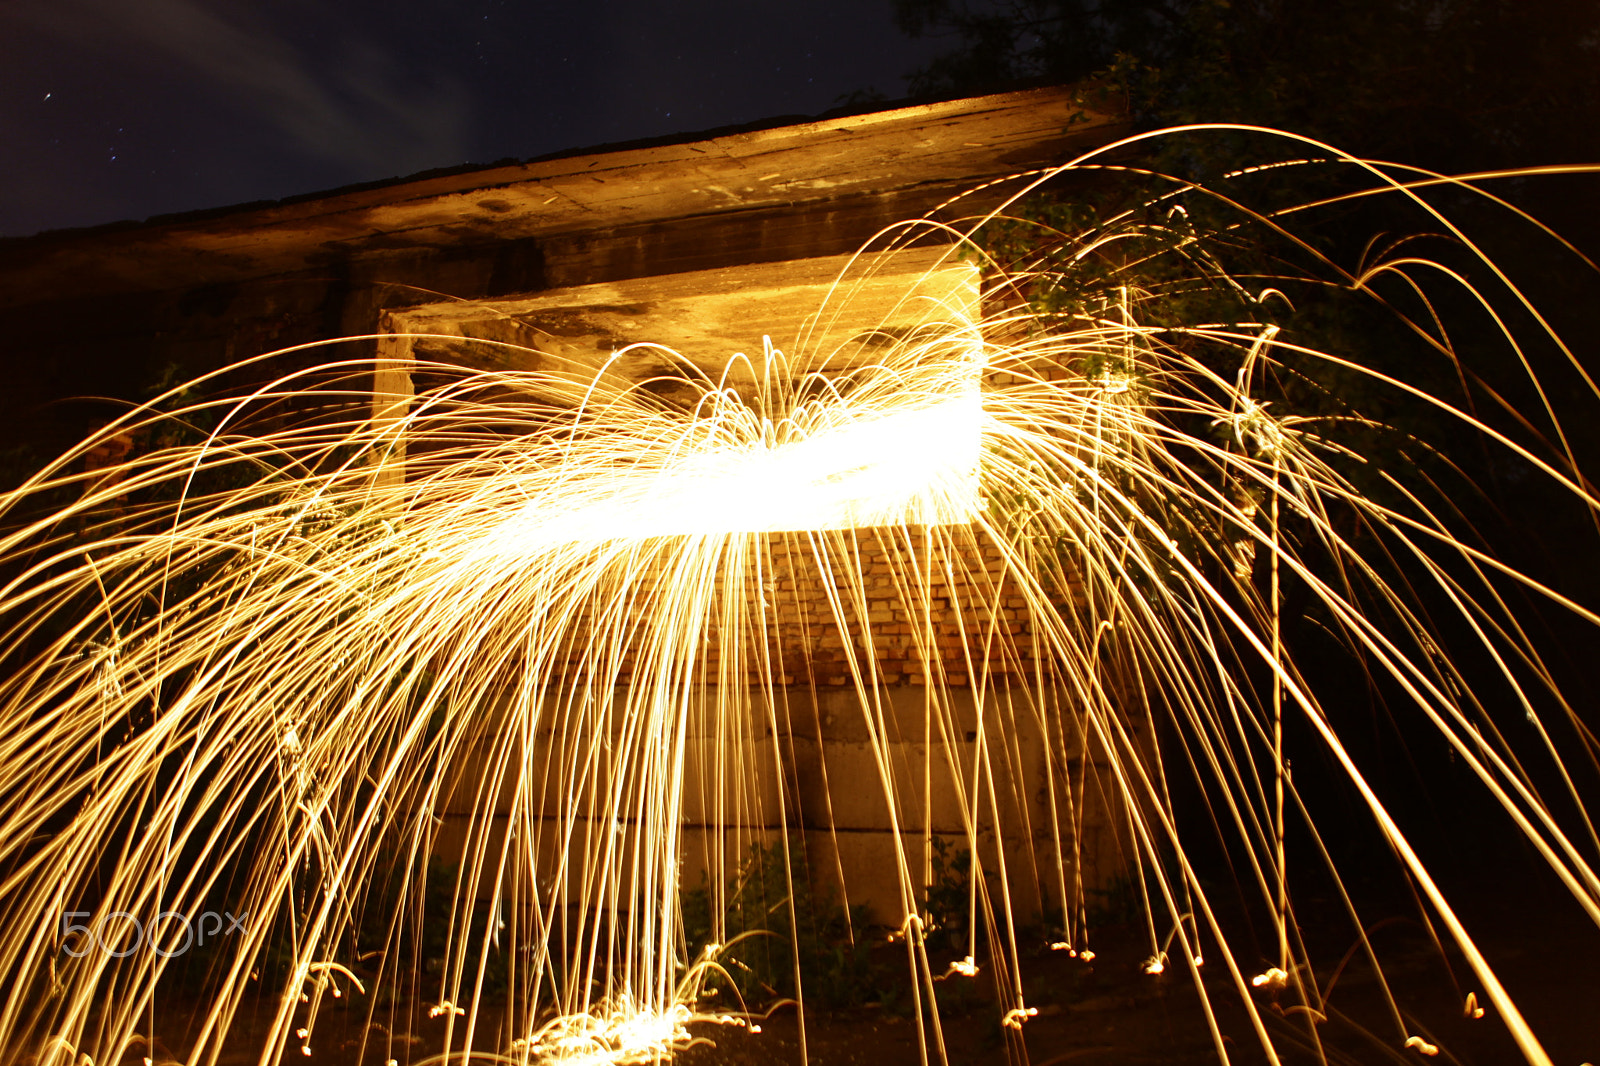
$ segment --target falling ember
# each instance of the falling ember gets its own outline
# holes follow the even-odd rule
[[[1295,383],[1327,366],[1449,418],[1589,508],[1600,509],[1576,463],[1546,459],[1444,398],[1308,344],[1268,317],[1283,284],[1249,286],[1218,269],[1172,196],[1166,195],[1019,262],[970,265],[971,300],[930,305],[916,330],[862,330],[852,352],[795,345],[731,359],[723,376],[624,383],[604,369],[483,373],[416,362],[422,392],[394,403],[349,395],[371,365],[338,364],[288,376],[237,400],[182,401],[178,392],[127,417],[0,501],[12,524],[0,540],[12,673],[0,683],[4,972],[18,974],[0,1012],[0,1043],[115,1061],[163,974],[144,954],[57,965],[67,930],[200,911],[225,894],[242,921],[222,939],[190,1063],[216,1063],[248,982],[277,987],[270,1039],[310,1052],[323,999],[409,986],[452,1041],[506,1040],[486,1056],[576,1066],[658,1062],[693,1042],[692,1024],[759,1027],[742,1005],[712,1014],[694,1006],[731,987],[749,941],[727,919],[741,848],[777,848],[792,950],[799,952],[798,880],[785,740],[820,685],[852,696],[874,791],[890,814],[894,933],[869,938],[905,949],[914,1010],[937,1039],[937,981],[993,973],[1007,1040],[1039,1011],[1023,1004],[1016,901],[1060,917],[1048,947],[1089,963],[1080,843],[1086,785],[1117,797],[1145,917],[1144,973],[1210,957],[1270,1045],[1251,987],[1283,995],[1314,971],[1292,933],[1286,825],[1299,807],[1282,728],[1292,719],[1341,770],[1529,1062],[1549,1060],[1362,769],[1283,639],[1281,582],[1293,579],[1330,633],[1437,729],[1598,924],[1600,885],[1582,845],[1584,803],[1555,744],[1523,752],[1477,722],[1479,702],[1428,620],[1441,601],[1456,611],[1528,720],[1562,697],[1526,640],[1508,586],[1598,623],[1594,612],[1489,556],[1449,506],[1385,471],[1383,494],[1360,489],[1369,459],[1340,434],[1380,430],[1352,408],[1297,413]],[[1276,936],[1276,964],[1249,978],[1178,832],[1158,714],[1218,794]],[[934,803],[947,801],[966,835],[965,903],[954,923],[933,914]],[[1024,728],[1043,742],[1043,847],[1016,850]],[[690,942],[679,878],[697,864],[709,873],[709,944]],[[1419,285],[1410,253],[1311,283],[1367,294],[1387,270]],[[114,436],[157,442],[108,475],[78,470],[83,452]],[[450,903],[440,958],[419,960],[417,917],[429,892]],[[1233,319],[1174,322],[1185,298],[1210,286],[1238,300]],[[1523,767],[1536,758],[1570,788],[1548,807]],[[959,233],[964,256],[1014,220],[993,213]],[[491,967],[504,984],[504,1021],[482,1026]],[[1195,272],[1141,289],[1132,275],[1178,261]],[[444,889],[421,872],[435,855],[458,864]],[[942,976],[929,939],[960,929]],[[951,233],[930,223],[891,233],[890,244]],[[850,314],[848,277],[818,318]],[[1344,162],[1398,197],[1414,192],[1349,159]],[[1403,1029],[1387,1038],[1428,1056],[1440,1049]],[[55,991],[46,1010],[27,1006],[46,980]],[[1093,252],[1111,277],[1085,281]],[[1281,1011],[1326,1018],[1311,1001]]]
[[[1038,1014],[1037,1008],[1027,1007],[1023,1008],[1017,1008],[1009,1011],[1003,1016],[1002,1023],[1005,1027],[1020,1030],[1024,1023]]]
[[[1283,970],[1274,967],[1251,978],[1250,982],[1253,987],[1277,990],[1284,988],[1287,984],[1288,976]]]
[[[1439,1055],[1439,1048],[1420,1037],[1414,1035],[1407,1038],[1404,1044],[1405,1049],[1414,1049],[1424,1056],[1433,1057]]]

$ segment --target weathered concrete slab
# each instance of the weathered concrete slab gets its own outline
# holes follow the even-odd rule
[[[980,718],[970,691],[956,691],[950,705],[928,714],[921,691],[904,686],[886,691],[881,707],[865,708],[851,690],[823,691],[812,714],[769,716],[754,696],[746,714],[709,733],[703,719],[683,739],[680,816],[675,826],[639,822],[637,785],[644,747],[670,753],[668,738],[629,734],[633,728],[615,719],[597,733],[546,722],[525,749],[495,733],[504,762],[481,750],[455,763],[460,784],[438,807],[434,853],[452,863],[486,845],[495,864],[513,815],[538,838],[518,844],[547,893],[563,880],[575,900],[599,855],[632,858],[676,843],[683,885],[727,881],[749,860],[751,845],[775,846],[787,827],[791,848],[803,847],[814,885],[892,927],[904,920],[906,897],[920,898],[935,840],[943,842],[947,858],[975,849],[980,874],[997,900],[1006,891],[1017,920],[1029,923],[1125,873],[1131,850],[1125,802],[1116,788],[1105,751],[1060,743],[1021,695],[993,699]],[[787,700],[796,707],[811,701],[807,692],[789,691]],[[933,724],[933,745],[922,739]]]
[[[824,364],[840,370],[878,357],[896,339],[937,323],[956,331],[980,321],[977,265],[957,258],[947,244],[858,256],[852,254],[697,271],[544,291],[505,299],[437,302],[388,313],[383,327],[397,336],[383,350],[388,369],[399,369],[406,354],[483,369],[567,371],[585,379],[602,368],[630,383],[677,372],[688,363],[707,379],[747,387],[762,362],[766,337],[788,357],[790,367]]]
[[[70,291],[84,296],[107,291],[153,291],[297,272],[348,258],[483,244],[505,247],[518,240],[777,207],[942,183],[967,183],[1048,162],[1065,162],[1078,152],[1106,142],[1122,129],[1122,117],[1094,109],[1079,90],[1051,88],[936,103],[661,144],[454,173],[182,218],[0,242],[0,306],[23,305]]]

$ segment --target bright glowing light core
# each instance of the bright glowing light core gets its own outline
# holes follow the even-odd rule
[[[638,521],[640,535],[705,534],[832,529],[905,524],[940,525],[970,521],[977,504],[977,470],[981,407],[976,392],[969,396],[829,427],[807,438],[777,446],[722,450],[690,457],[679,467],[665,472]]]
[[[621,539],[836,529],[896,525],[948,525],[970,522],[981,506],[978,471],[983,411],[976,387],[966,394],[834,422],[775,444],[765,440],[702,450],[687,449],[659,464],[617,473],[603,482],[603,494],[575,490],[558,509],[545,498],[512,516],[481,548],[489,555],[523,554],[566,544],[590,544]]]

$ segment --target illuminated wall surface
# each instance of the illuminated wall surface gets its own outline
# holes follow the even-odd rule
[[[500,300],[429,304],[386,315],[374,412],[380,422],[399,420],[441,363],[570,375],[576,387],[598,374],[611,385],[694,402],[705,379],[749,395],[762,375],[800,373],[744,338],[753,324],[827,354],[826,376],[842,383],[924,332],[937,337],[954,369],[922,403],[882,403],[882,414],[830,407],[839,428],[810,424],[800,442],[767,449],[732,447],[695,453],[666,479],[651,471],[631,488],[608,482],[603,501],[572,497],[563,516],[544,500],[478,548],[488,557],[547,551],[558,544],[628,537],[768,534],[735,575],[718,572],[708,612],[729,596],[751,598],[766,616],[758,648],[745,633],[728,642],[710,632],[694,664],[698,677],[715,687],[752,686],[751,701],[765,704],[764,681],[784,687],[775,707],[750,707],[751,722],[775,722],[779,737],[763,726],[750,735],[747,780],[716,800],[705,793],[727,739],[691,736],[685,766],[686,876],[697,881],[709,847],[739,856],[752,840],[772,840],[784,819],[807,830],[807,861],[846,898],[893,924],[901,895],[894,835],[918,850],[927,828],[960,850],[968,832],[953,768],[971,766],[977,743],[972,674],[986,692],[1012,681],[1020,706],[1000,712],[1010,753],[1001,846],[1014,869],[1064,869],[1094,887],[1121,873],[1115,825],[1100,796],[1066,826],[1049,811],[1085,803],[1067,792],[1068,763],[1085,759],[1079,724],[1030,695],[1041,634],[1033,633],[1027,596],[1007,589],[1001,549],[970,524],[985,506],[978,482],[984,354],[977,268],[937,246],[894,253],[829,257],[593,285]],[[628,578],[638,590],[623,616],[600,624],[634,634],[617,669],[625,682],[652,620],[684,580],[674,568],[646,563]],[[891,816],[878,759],[922,767],[935,702],[954,724],[932,736],[937,774],[927,795],[904,779]],[[894,688],[878,752],[864,726],[858,678]],[[1034,916],[1047,905],[1050,888],[1031,875],[1015,878],[1017,913]],[[440,835],[442,853],[459,853],[478,798],[462,796],[446,817],[462,827]],[[1053,750],[1044,728],[1076,735],[1069,750]],[[563,747],[552,731],[532,756],[546,759]],[[928,538],[927,526],[966,528],[960,538]],[[385,478],[403,479],[404,459],[392,456]],[[511,798],[496,803],[495,825],[502,833]],[[851,534],[826,546],[813,535],[824,530]],[[591,632],[596,621],[579,619],[573,632]]]

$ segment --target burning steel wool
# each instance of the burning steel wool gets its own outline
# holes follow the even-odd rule
[[[785,741],[819,684],[851,691],[877,779],[893,828],[894,917],[925,1057],[941,1056],[938,996],[984,971],[1012,1046],[1037,1012],[1024,996],[1021,900],[1055,916],[1049,947],[1092,959],[1079,840],[1086,788],[1118,795],[1150,940],[1146,973],[1224,973],[1271,1062],[1277,1040],[1253,991],[1277,989],[1314,1028],[1325,1002],[1292,917],[1288,867],[1326,861],[1285,847],[1305,808],[1285,758],[1285,720],[1307,729],[1347,778],[1483,998],[1531,1063],[1550,1060],[1376,789],[1284,638],[1284,587],[1292,581],[1328,631],[1477,777],[1590,917],[1600,924],[1599,844],[1587,813],[1594,752],[1559,738],[1588,730],[1540,658],[1522,603],[1535,599],[1592,625],[1595,612],[1495,556],[1441,491],[1359,451],[1384,428],[1336,396],[1302,406],[1317,367],[1453,427],[1600,514],[1553,407],[1526,413],[1520,437],[1458,399],[1318,345],[1281,320],[1298,284],[1382,301],[1448,364],[1449,332],[1393,294],[1449,284],[1509,320],[1544,322],[1503,275],[1494,289],[1402,242],[1346,271],[1288,234],[1295,212],[1248,212],[1217,191],[1177,183],[1071,233],[1022,213],[1023,196],[1097,166],[1083,161],[1021,182],[1004,207],[959,224],[912,223],[884,235],[887,250],[941,233],[980,289],[969,302],[921,307],[922,326],[828,350],[770,341],[711,378],[685,369],[666,390],[620,381],[604,367],[492,373],[417,363],[424,390],[374,418],[369,363],[319,366],[222,399],[205,381],[132,412],[1,500],[10,524],[0,544],[8,672],[0,685],[0,973],[0,1046],[43,1063],[113,1063],[152,1047],[168,1001],[199,1002],[178,1057],[191,1065],[218,1061],[247,1003],[270,1016],[252,1056],[311,1055],[330,1000],[357,998],[372,1020],[362,1053],[406,1062],[391,1013],[410,996],[446,1027],[445,1056],[515,1062],[651,1062],[690,1044],[697,1021],[759,1028],[753,1005],[736,1003],[730,903],[748,849],[801,847],[789,792],[760,786],[764,766],[793,772]],[[1238,951],[1192,863],[1167,782],[1181,763],[1206,777],[1247,888],[1275,931],[1269,967]],[[963,941],[948,969],[929,958],[934,793],[955,803],[967,841]],[[1320,164],[1365,178],[1326,202],[1405,199],[1469,261],[1477,249],[1424,194],[1473,186],[1346,159],[1319,147]],[[998,847],[1019,809],[1021,731],[1047,738],[1045,847]],[[1275,273],[1230,271],[1225,255],[1261,233],[1303,258],[1297,275],[1277,251]],[[685,932],[685,870],[709,872],[706,943]],[[114,467],[84,471],[83,455],[113,438],[138,442]],[[1392,1001],[1392,1049],[1432,1050]],[[1492,703],[1533,724],[1537,745],[1495,725]],[[1461,657],[1491,664],[1495,694],[1476,692]],[[989,235],[1031,232],[1026,252],[1001,256]],[[806,869],[781,861],[775,875],[792,901]],[[820,314],[849,319],[849,274]],[[1201,296],[1232,304],[1230,316],[1191,318]],[[444,901],[445,927],[423,928],[424,905]],[[1397,433],[1396,457],[1427,448]],[[778,912],[798,944],[797,906]],[[1199,209],[1235,213],[1208,229]],[[1231,1047],[1211,1018],[1218,1059]]]

